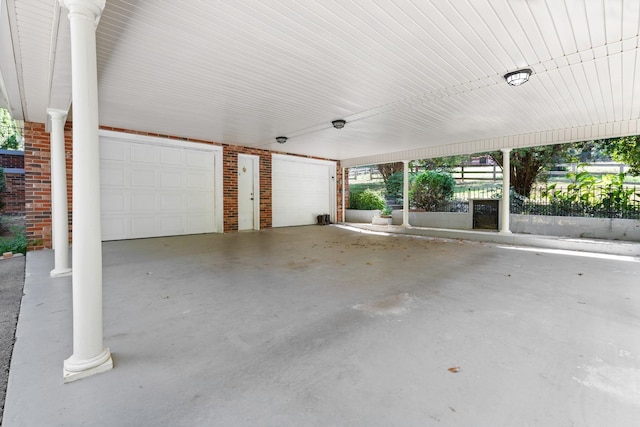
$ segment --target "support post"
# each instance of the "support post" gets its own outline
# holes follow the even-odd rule
[[[102,276],[102,256],[100,210],[100,189],[98,131],[98,101],[96,47],[96,32],[97,22],[105,5],[105,0],[59,0],[62,7],[69,9],[72,73],[72,102],[74,114],[73,139],[73,243],[72,260],[74,269],[72,282],[73,318],[73,354],[64,361],[64,382],[70,382],[111,369],[113,365],[110,350],[103,345]]]
[[[402,227],[410,227],[409,220],[409,161],[403,161],[404,165],[403,186],[403,222]]]
[[[54,268],[50,273],[50,277],[57,277],[68,276],[72,272],[69,264],[68,225],[68,214],[66,168],[65,154],[64,125],[67,115],[65,111],[53,109],[48,109],[47,112],[51,120],[50,146],[51,156],[52,215],[53,221]]]
[[[348,180],[348,176],[344,174],[349,172],[347,168],[342,168],[342,176],[341,191],[342,199],[341,197],[342,209],[342,215],[341,222],[344,223],[346,222],[346,215],[345,208],[346,210],[345,202],[346,196],[345,192],[346,186],[345,180]]]
[[[503,148],[501,150],[503,154],[503,161],[502,167],[503,171],[502,188],[502,198],[501,221],[500,233],[511,234],[510,227],[510,156],[511,148]]]

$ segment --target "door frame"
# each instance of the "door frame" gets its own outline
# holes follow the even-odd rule
[[[243,154],[239,153],[237,161],[239,167],[240,159],[250,160],[252,165],[253,173],[253,230],[260,230],[260,168],[259,170],[260,162],[260,157],[256,155]],[[240,203],[238,203],[238,217],[240,214]],[[238,202],[239,200],[240,194],[238,190]],[[239,220],[238,225],[239,227]]]

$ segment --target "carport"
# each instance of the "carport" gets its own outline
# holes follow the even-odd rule
[[[637,407],[626,402],[631,382],[614,381],[600,407],[595,402],[606,387],[597,378],[636,378],[638,352],[628,340],[637,325],[630,285],[637,264],[515,252],[491,246],[448,243],[415,264],[399,256],[405,249],[382,250],[392,243],[425,241],[363,237],[341,248],[345,230],[285,227],[311,223],[316,213],[341,221],[347,197],[346,172],[352,166],[398,162],[424,158],[498,150],[507,155],[516,148],[640,134],[640,87],[638,83],[640,4],[634,1],[519,1],[491,0],[455,2],[178,2],[110,0],[0,0],[0,104],[24,123],[28,233],[36,248],[54,251],[29,254],[31,293],[26,296],[24,325],[41,334],[30,343],[50,342],[56,353],[26,348],[34,388],[16,400],[45,391],[65,403],[49,411],[52,417],[70,414],[86,421],[98,414],[116,417],[130,401],[149,402],[143,420],[152,420],[158,404],[183,403],[168,421],[202,424],[219,415],[219,423],[305,424],[305,407],[326,424],[361,423],[357,416],[380,422],[407,413],[408,422],[434,422],[461,413],[448,396],[477,394],[497,405],[519,401],[501,421],[538,420],[547,402],[560,418],[560,401],[548,396],[570,396],[571,419],[600,420],[593,408],[627,422]],[[236,233],[164,240],[102,242],[107,224],[114,239],[209,232]],[[64,381],[80,379],[112,369],[111,348],[121,369],[61,390],[60,363],[64,358]],[[573,286],[562,307],[554,307],[556,276]],[[562,370],[573,375],[543,392],[539,382]],[[437,414],[417,411],[420,393],[439,403]],[[464,361],[483,364],[473,381],[484,381],[475,389]],[[607,293],[613,275],[622,277],[619,293]],[[508,210],[502,210],[501,234],[510,234]],[[365,416],[358,405],[347,407],[351,398],[371,403]],[[581,353],[569,352],[591,334],[597,334]],[[89,401],[103,391],[120,402]],[[199,411],[186,414],[189,400],[204,402]],[[597,311],[581,319],[593,294]],[[591,328],[576,337],[564,324]],[[38,416],[27,404],[16,416]],[[491,404],[478,400],[468,416]],[[383,373],[395,381],[377,389]],[[503,355],[489,352],[513,342]],[[504,174],[503,199],[508,196],[508,174]],[[69,231],[72,235],[72,264],[68,259]],[[523,377],[531,379],[526,390],[518,388]],[[514,287],[515,265],[523,278]],[[602,336],[618,337],[605,348]],[[287,412],[286,403],[295,401],[298,409]],[[191,295],[181,294],[183,287],[195,286]],[[404,228],[411,231],[406,204]],[[146,368],[159,370],[145,380]],[[170,333],[176,349],[168,351]]]
[[[636,336],[640,319],[639,258],[578,252],[551,253],[538,249],[414,236],[365,233],[337,226],[270,229],[258,232],[185,236],[104,243],[105,340],[113,347],[115,370],[62,387],[59,362],[71,344],[70,279],[48,277],[53,261],[51,250],[28,253],[26,285],[3,425],[121,425],[325,426],[330,425],[381,426],[610,425],[635,427],[640,416],[640,342]]]

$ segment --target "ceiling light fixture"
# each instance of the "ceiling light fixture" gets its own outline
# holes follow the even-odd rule
[[[518,86],[523,84],[527,82],[529,78],[532,73],[532,69],[523,69],[511,72],[504,75],[504,77],[509,85],[514,86]]]
[[[339,119],[341,120],[336,120],[332,121],[332,123],[333,127],[337,129],[341,129],[345,126],[346,122],[347,121],[343,120]]]
[[[288,138],[284,136],[279,136],[275,138],[278,143],[283,144],[287,141]]]

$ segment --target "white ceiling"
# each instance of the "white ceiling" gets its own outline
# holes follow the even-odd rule
[[[477,151],[508,146],[521,146],[640,133],[639,44],[640,4],[638,0],[435,0],[322,1],[298,0],[231,1],[108,0],[97,30],[100,125],[346,160],[347,165]],[[7,59],[0,49],[0,65],[6,94],[17,85],[21,94],[19,109],[11,102],[14,114],[31,121],[46,121],[46,108],[69,104],[68,21],[54,0],[0,0],[11,26],[17,81],[8,78]],[[502,75],[521,68],[533,69],[531,80],[521,87],[508,87]],[[332,129],[330,121],[341,118],[348,122],[343,130]],[[290,137],[285,145],[276,144],[275,136]]]

